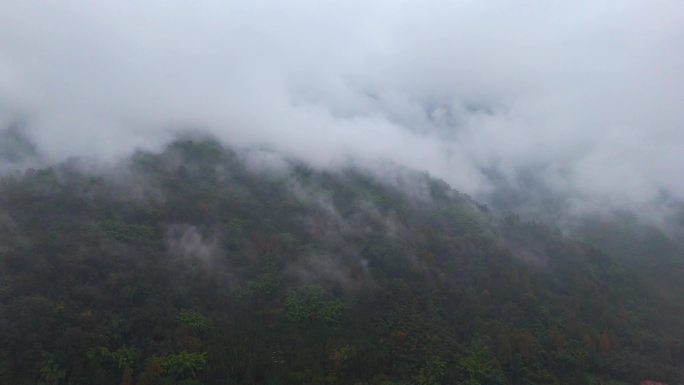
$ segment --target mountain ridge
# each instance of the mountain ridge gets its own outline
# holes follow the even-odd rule
[[[295,161],[263,167],[212,140],[187,139],[174,142],[160,153],[138,152],[121,168],[110,173],[86,172],[71,163],[4,176],[0,181],[0,326],[0,380],[7,383],[252,384],[256,383],[403,384],[540,384],[635,383],[646,379],[680,382],[684,347],[684,308],[681,287],[682,249],[662,232],[642,242],[642,252],[652,252],[648,265],[624,262],[621,249],[633,247],[635,239],[613,222],[571,238],[555,227],[498,213],[424,174],[407,171],[403,179],[379,177],[359,169],[317,170]]]

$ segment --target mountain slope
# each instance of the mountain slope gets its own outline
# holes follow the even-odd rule
[[[545,384],[636,383],[645,379],[679,382],[684,355],[684,304],[681,287],[681,249],[667,249],[667,268],[645,270],[638,264],[621,262],[615,238],[604,251],[600,239],[574,240],[547,226],[497,214],[429,176],[404,170],[390,170],[381,177],[359,170],[322,171],[257,152],[233,152],[212,141],[176,141],[160,154],[138,153],[119,169],[95,173],[70,164],[4,177],[0,183],[0,382],[15,384],[251,384],[260,383],[393,384]]]

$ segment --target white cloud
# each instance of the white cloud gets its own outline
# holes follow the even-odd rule
[[[524,168],[540,168],[549,187],[604,201],[647,202],[662,192],[684,199],[684,125],[681,103],[684,97],[684,6],[678,1],[483,2],[434,0],[422,1],[244,1],[134,1],[11,0],[0,3],[0,119],[27,117],[27,130],[47,157],[55,161],[73,155],[121,157],[138,147],[157,148],[171,137],[173,129],[194,126],[204,128],[232,145],[262,145],[320,164],[388,160],[429,172],[474,195],[490,187],[480,170],[494,167],[511,177]]]

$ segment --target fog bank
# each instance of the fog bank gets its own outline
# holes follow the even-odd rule
[[[488,196],[503,184],[512,189],[527,189],[531,178],[545,191],[567,197],[572,206],[641,206],[665,199],[684,200],[684,116],[684,4],[678,1],[524,2],[421,1],[348,1],[341,3],[310,1],[190,2],[177,0],[138,2],[127,1],[11,0],[0,3],[0,125],[18,128],[35,144],[35,149],[48,163],[74,156],[118,160],[138,148],[156,150],[182,130],[203,130],[232,145],[264,147],[323,167],[384,161],[428,172],[475,196]],[[0,157],[3,163],[18,161],[16,155]]]

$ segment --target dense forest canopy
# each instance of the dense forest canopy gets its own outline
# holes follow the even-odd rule
[[[586,217],[570,228],[534,221],[482,205],[430,175],[396,167],[381,175],[356,168],[324,170],[259,151],[234,151],[212,140],[176,140],[160,153],[138,152],[119,167],[93,171],[75,162],[5,174],[0,180],[0,384],[100,385],[206,384],[485,384],[635,384],[645,380],[680,383],[684,366],[684,247],[672,233],[627,214]]]

